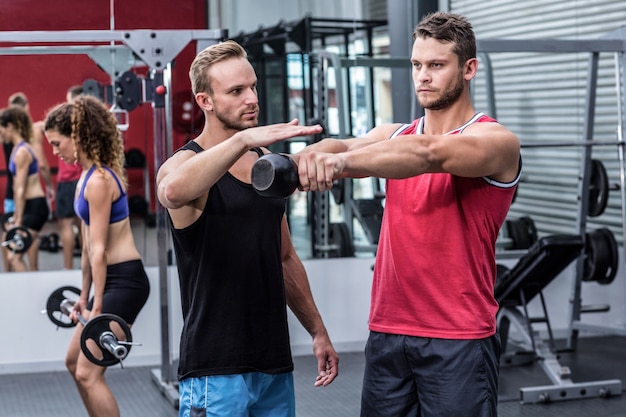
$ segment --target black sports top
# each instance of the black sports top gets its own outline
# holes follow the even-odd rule
[[[184,323],[180,342],[179,379],[204,376],[244,373],[257,371],[273,374],[293,371],[288,328],[281,257],[281,223],[285,210],[285,200],[262,197],[247,183],[240,181],[227,172],[210,190],[203,213],[192,225],[181,229],[172,228],[173,244],[177,260]],[[204,151],[196,142],[190,141],[179,150],[191,150],[197,153]],[[260,155],[264,153],[259,149],[253,149]]]

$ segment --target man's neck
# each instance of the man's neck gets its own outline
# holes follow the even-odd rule
[[[200,135],[195,138],[195,140],[202,148],[207,149],[220,143],[230,138],[235,135],[238,131],[234,129],[224,129],[220,122],[215,122],[213,125],[209,123],[205,123],[203,130]]]
[[[470,102],[464,102],[458,101],[451,106],[447,108],[439,110],[433,110],[425,109],[424,124],[424,134],[439,135],[445,134],[461,126],[471,119],[476,112]]]

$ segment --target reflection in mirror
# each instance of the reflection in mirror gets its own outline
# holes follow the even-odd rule
[[[40,243],[38,263],[40,271],[51,271],[63,269],[63,255],[59,236],[60,230],[58,223],[55,219],[50,219],[43,228],[40,235]],[[143,261],[145,266],[154,266],[158,265],[158,253],[156,243],[156,228],[147,223],[142,216],[131,215],[131,223],[134,237],[137,248],[142,256]],[[80,269],[81,251],[77,243],[74,252],[74,269]],[[6,272],[4,261],[2,262],[1,272]]]
[[[116,93],[112,86],[118,75],[131,69],[141,73],[147,67],[124,45],[102,45],[60,46],[0,48],[4,76],[13,81],[0,86],[0,108],[6,107],[9,96],[18,91],[24,92],[28,98],[29,111],[34,122],[43,120],[51,107],[66,100],[67,89],[74,85],[82,85],[85,93],[96,96],[111,106]],[[152,109],[148,104],[132,112],[116,110],[116,114],[127,117],[119,122],[127,151],[135,149],[147,156],[141,166],[131,164],[127,170],[129,186],[127,191],[131,213],[131,222],[137,247],[142,255],[145,266],[158,265],[154,219],[150,217],[154,186],[147,167],[152,159]],[[40,246],[38,253],[38,271],[62,270],[64,265],[59,223],[54,214],[56,202],[50,201],[51,216],[41,231],[39,238]],[[57,181],[58,157],[54,155],[49,144],[44,139],[43,150],[49,164],[55,190]],[[3,152],[0,165],[0,201],[4,200],[7,184],[6,160]],[[73,265],[74,269],[80,269],[81,247],[75,238]],[[0,271],[6,272],[7,261],[3,257]],[[49,69],[45,77],[41,77],[41,68]],[[73,232],[76,238],[80,233],[76,227]],[[0,203],[0,209],[3,214],[7,212]],[[148,206],[148,213],[141,212]]]
[[[313,215],[313,208],[320,200],[315,192],[306,193],[296,190],[287,200],[287,213],[293,244],[301,259],[340,257],[346,256],[371,257],[375,255],[384,204],[384,182],[377,178],[366,178],[362,179],[347,179],[336,182],[331,192],[322,200],[328,207],[328,215]],[[288,153],[297,153],[305,146],[306,142],[291,141]],[[326,217],[328,220],[327,229],[314,231]]]

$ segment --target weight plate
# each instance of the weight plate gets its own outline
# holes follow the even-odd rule
[[[523,216],[516,220],[508,220],[506,224],[507,226],[508,235],[513,242],[512,249],[529,249],[537,240],[537,230],[534,221],[529,216]]]
[[[75,294],[76,296],[80,296],[80,291],[78,288],[70,286],[66,286],[58,288],[49,297],[46,304],[46,311],[48,316],[53,323],[60,327],[69,328],[76,326],[76,323],[71,320],[68,315],[61,311],[61,303],[65,300],[69,300],[75,303],[76,301],[72,296],[68,297],[68,294]]]
[[[89,320],[82,331],[80,340],[82,353],[93,363],[99,366],[107,367],[116,364],[125,358],[130,351],[132,339],[130,328],[122,318],[113,314],[102,314]],[[108,350],[106,346],[102,346],[100,341],[101,335],[105,332],[110,332],[114,333],[118,341],[128,342],[130,344],[124,345],[127,354],[120,358]]]
[[[598,217],[604,212],[607,206],[609,193],[609,185],[607,172],[602,162],[598,160],[594,159],[591,162],[591,170],[589,182],[588,216],[593,217]]]
[[[584,264],[583,281],[595,281],[600,284],[605,285],[610,284],[614,279],[617,271],[619,258],[618,253],[617,243],[613,234],[608,228],[600,228],[586,234],[585,260]]]
[[[17,226],[12,228],[7,232],[4,244],[9,250],[15,253],[24,253],[29,249],[33,242],[32,236],[27,228],[21,226]]]

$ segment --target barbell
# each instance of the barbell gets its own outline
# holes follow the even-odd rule
[[[29,249],[33,242],[32,236],[28,229],[22,226],[15,226],[11,227],[13,215],[13,213],[5,213],[2,217],[0,223],[2,230],[6,232],[5,240],[0,244],[4,247],[7,247],[12,253],[25,253]]]
[[[132,342],[132,336],[129,325],[119,316],[105,313],[97,316],[87,321],[81,314],[77,314],[77,319],[84,326],[80,339],[81,350],[88,360],[96,365],[106,367],[119,363],[123,366],[122,362],[128,355],[132,346],[137,344]],[[45,312],[53,323],[60,327],[69,328],[77,325],[70,319],[70,315],[76,302],[67,297],[67,292],[80,296],[80,289],[70,286],[63,286],[52,292],[47,301]]]
[[[21,226],[17,226],[12,228],[7,232],[5,240],[0,244],[3,246],[8,248],[11,252],[16,253],[25,253],[29,249],[33,242],[32,236],[27,228]]]
[[[616,146],[614,145],[624,146],[626,142],[621,140],[609,141],[585,140],[579,141],[529,141],[520,143],[520,148],[534,148],[557,147],[581,147],[604,146]]]

